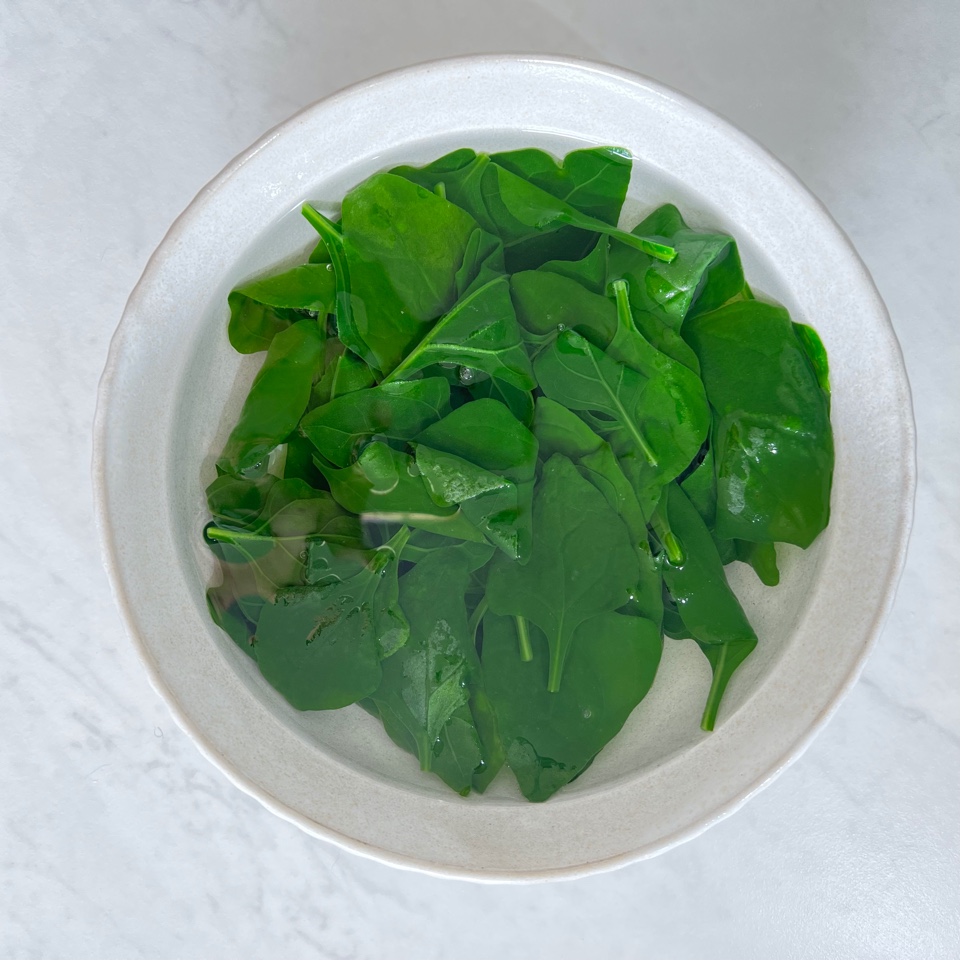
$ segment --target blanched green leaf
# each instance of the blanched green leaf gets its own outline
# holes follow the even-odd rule
[[[482,371],[519,390],[531,390],[535,384],[530,362],[525,351],[510,295],[509,283],[505,277],[499,277],[478,288],[457,302],[453,309],[433,326],[418,345],[395,367],[386,382],[402,379],[435,363],[458,364],[470,369]]]
[[[386,546],[374,551],[360,573],[320,586],[292,588],[279,592],[274,600],[264,606],[257,625],[256,656],[263,676],[298,710],[335,709],[372,694],[381,680],[381,657],[389,657],[405,644],[410,629],[398,602],[397,570],[399,558],[409,533],[404,528]]]
[[[726,539],[787,542],[806,548],[827,524],[834,457],[828,398],[819,385],[817,374],[784,309],[758,300],[734,302],[714,312],[693,317],[684,326],[684,334],[699,355],[707,395],[716,414],[711,441],[716,460],[717,492],[716,535]]]
[[[563,200],[582,213],[614,226],[618,224],[621,209],[630,180],[632,161],[627,153],[617,148],[597,147],[570,152],[560,163],[544,151],[529,149],[493,154],[491,160],[515,175],[526,179],[551,195]],[[595,244],[596,235],[573,227],[562,227],[550,233],[532,236],[513,247],[510,253],[512,271],[537,267],[549,261],[581,259]]]
[[[331,359],[312,391],[312,406],[316,407],[328,403],[337,397],[373,386],[375,382],[375,374],[368,364],[355,354],[350,352],[343,352]]]
[[[557,453],[546,463],[535,494],[533,508],[534,542],[528,564],[519,565],[500,555],[495,559],[489,575],[486,598],[493,613],[506,616],[520,616],[537,624],[545,632],[550,648],[549,690],[559,691],[564,667],[577,625],[593,616],[615,610],[626,602],[639,574],[637,559],[625,526],[601,494],[579,474],[570,460]]]
[[[334,274],[324,265],[307,264],[298,266],[288,271],[251,282],[235,289],[228,296],[230,315],[228,333],[231,345],[240,353],[247,354],[268,349],[275,335],[306,316],[321,317],[333,310],[335,291]]]
[[[386,384],[339,397],[313,410],[302,419],[300,430],[332,464],[345,468],[356,455],[361,442],[374,436],[408,441],[449,412],[450,385],[442,378],[435,377],[416,381],[400,381]]]
[[[419,757],[422,770],[433,770],[458,792],[465,792],[473,786],[475,774],[484,772],[485,760],[494,758],[485,748],[468,707],[472,684],[480,684],[480,667],[469,626],[463,597],[476,559],[475,548],[450,547],[432,552],[400,580],[400,602],[410,622],[410,639],[404,648],[383,665],[383,680],[372,696],[381,719],[393,739]]]
[[[357,460],[347,468],[337,469],[321,466],[334,498],[343,507],[369,521],[403,524],[458,539],[481,541],[484,537],[457,507],[440,507],[433,500],[412,457],[381,442],[372,442],[365,447]]]
[[[736,243],[726,234],[691,230],[686,224],[675,206],[666,204],[653,212],[633,230],[640,235],[660,238],[676,250],[676,259],[666,262],[618,242],[612,244],[609,261],[610,280],[624,277],[630,281],[631,303],[638,312],[651,312],[662,317],[676,331],[689,313],[711,311],[742,292],[744,280]]]
[[[528,663],[519,660],[513,620],[488,614],[484,619],[483,666],[487,690],[497,712],[508,763],[517,778],[522,793],[531,801],[543,801],[581,773],[595,756],[619,731],[631,712],[650,689],[660,661],[663,643],[657,625],[646,619],[607,612],[578,624],[559,692],[548,692],[548,643],[539,627],[530,626],[533,657]]]
[[[400,301],[417,322],[431,321],[449,310],[457,296],[456,277],[472,234],[477,228],[476,222],[463,210],[434,193],[402,177],[387,173],[372,176],[349,192],[344,198],[342,210],[343,236],[356,250],[361,259],[381,264]]]
[[[479,399],[463,405],[441,420],[427,428],[416,438],[416,442],[437,451],[453,455],[512,482],[510,486],[482,494],[461,504],[462,514],[508,555],[525,562],[530,552],[532,540],[532,503],[537,454],[537,442],[530,430],[514,417],[504,405],[491,399]]]
[[[757,645],[756,635],[727,581],[721,561],[709,531],[695,508],[677,484],[671,484],[664,489],[664,496],[658,509],[663,514],[666,523],[682,544],[683,562],[677,566],[668,562],[662,566],[664,582],[674,602],[679,616],[691,637],[696,640],[710,660],[714,670],[714,682],[709,693],[702,721],[703,730],[713,729],[719,705],[728,682],[736,668]],[[719,650],[707,654],[707,646],[725,646],[731,648],[725,653]]]
[[[309,402],[311,389],[322,361],[323,335],[315,320],[302,320],[276,335],[272,341],[262,368],[253,382],[237,423],[231,433],[217,462],[218,471],[236,476],[253,476],[265,469],[264,462],[268,455],[294,431]]]

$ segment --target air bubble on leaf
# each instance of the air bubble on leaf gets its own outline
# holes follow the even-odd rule
[[[327,270],[332,272],[333,268],[333,267],[332,263],[328,263],[327,262],[326,267]]]
[[[586,708],[582,711],[582,715],[584,719],[590,719],[592,716],[592,711],[590,708]]]
[[[460,368],[459,375],[460,382],[467,384],[473,382],[476,377],[476,371],[469,367],[465,366]]]
[[[442,361],[438,363],[439,367],[443,369],[454,369],[459,365],[455,362],[446,361]]]
[[[566,329],[566,325],[563,323],[558,323],[557,328],[558,332],[562,332]]]

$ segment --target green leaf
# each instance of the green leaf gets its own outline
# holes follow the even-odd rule
[[[701,723],[701,728],[708,732],[714,729],[719,707],[729,682],[734,673],[753,651],[757,644],[756,638],[743,638],[719,644],[706,643],[698,641],[698,645],[710,663],[713,674],[713,679]]]
[[[208,509],[214,519],[232,526],[246,527],[255,524],[261,515],[269,492],[273,485],[278,482],[278,478],[270,474],[255,478],[236,477],[229,474],[221,474],[206,488],[205,495]]]
[[[667,262],[618,242],[612,243],[609,260],[609,279],[626,278],[630,281],[631,303],[638,312],[651,312],[663,318],[674,330],[678,330],[688,314],[712,310],[741,293],[745,284],[736,243],[730,236],[721,233],[696,231],[687,227],[676,207],[667,203],[653,212],[633,230],[638,235],[660,238],[676,250],[676,258]]]
[[[362,442],[374,436],[409,441],[426,427],[442,418],[449,410],[450,387],[443,378],[434,377],[421,380],[392,382],[339,397],[313,410],[302,419],[300,426],[302,434],[311,441],[326,459],[337,466],[346,467],[355,457]]]
[[[724,564],[737,560],[747,563],[753,568],[761,582],[768,586],[777,586],[780,577],[777,562],[775,546],[773,542],[752,542],[740,540],[728,540],[720,538],[715,533],[717,493],[712,449],[707,448],[700,463],[680,484],[682,488],[713,535],[721,559]]]
[[[309,204],[303,204],[302,213],[318,232],[329,253],[336,286],[334,309],[338,336],[343,345],[359,357],[373,370],[382,373],[390,370],[422,335],[422,324],[413,316],[392,285],[382,263],[364,257],[353,242],[341,232],[341,227],[329,220]]]
[[[523,345],[512,302],[507,278],[499,277],[478,288],[457,302],[451,311],[434,325],[420,342],[394,369],[385,382],[403,379],[435,363],[458,364],[468,369],[483,371],[518,390],[531,390],[535,385],[531,366]]]
[[[335,291],[334,274],[324,265],[307,264],[298,266],[288,271],[246,284],[233,290],[228,297],[230,315],[228,334],[231,344],[239,353],[248,354],[268,349],[275,335],[304,317],[322,317],[333,310]]]
[[[457,539],[482,541],[484,537],[457,507],[439,507],[432,498],[411,455],[393,449],[381,442],[374,441],[365,447],[356,462],[344,469],[333,469],[325,465],[319,465],[329,484],[333,496],[340,505],[369,522],[378,521],[406,525]]]
[[[492,154],[491,160],[512,173],[529,181],[553,196],[564,200],[583,213],[616,227],[629,184],[632,168],[632,159],[627,151],[616,147],[594,147],[569,152],[561,162],[544,151],[535,149],[523,149]]]
[[[496,379],[490,379],[477,383],[471,384],[468,388],[471,397],[476,400],[489,399],[502,403],[518,421],[529,429],[532,425],[534,410],[534,401],[532,393],[526,390],[520,390]]]
[[[583,213],[570,204],[494,163],[490,163],[483,172],[482,191],[487,210],[496,227],[495,231],[503,240],[508,256],[512,247],[531,237],[568,226],[613,237],[628,246],[669,262],[677,254],[668,244],[620,230],[617,226]],[[587,237],[587,250],[593,242],[593,237]],[[508,259],[508,268],[515,268]]]
[[[380,660],[401,648],[409,636],[409,627],[398,602],[397,568],[400,555],[409,533],[404,528],[386,546],[373,551],[368,563],[357,574],[317,587],[294,587],[279,592],[273,601],[264,606],[257,625],[256,646],[257,659],[263,676],[298,710],[336,709],[373,694],[379,685],[382,674]]]
[[[576,463],[580,472],[603,496],[624,522],[637,555],[640,576],[621,612],[645,617],[659,625],[662,615],[661,576],[651,554],[644,511],[610,446],[589,428],[581,419],[561,405],[542,396],[537,402],[534,430],[539,443],[541,457],[546,460],[558,452]]]
[[[253,382],[237,423],[231,433],[217,462],[217,471],[238,476],[256,476],[265,471],[265,462],[271,451],[281,444],[296,427],[309,401],[311,388],[322,360],[323,336],[315,320],[302,320],[275,336],[259,373]]]
[[[626,601],[639,576],[637,560],[625,525],[601,494],[579,474],[570,460],[557,453],[545,464],[533,503],[533,524],[536,534],[528,563],[520,566],[499,555],[494,561],[488,579],[486,599],[493,614],[525,617],[545,631],[550,649],[549,690],[559,691],[565,663],[578,625],[593,616],[615,610]]]
[[[702,722],[703,729],[712,730],[723,693],[734,670],[756,646],[756,635],[727,581],[720,558],[710,533],[696,509],[677,483],[666,487],[658,511],[668,527],[682,544],[683,561],[679,566],[665,561],[662,568],[664,582],[676,606],[677,612],[689,634],[705,652],[708,646],[728,646],[732,649],[726,654],[719,651],[708,655],[715,672],[715,680],[709,695]]]
[[[511,486],[482,494],[461,504],[463,514],[511,557],[525,562],[532,545],[532,504],[537,454],[537,442],[530,430],[514,417],[504,405],[492,399],[479,399],[463,405],[441,420],[427,428],[416,438],[416,442],[437,451],[452,455],[513,482]]]
[[[438,506],[452,506],[491,491],[515,488],[511,481],[454,455],[432,449],[422,444],[417,444],[415,457],[416,462],[430,495]]]
[[[351,352],[343,352],[333,358],[326,367],[323,374],[314,387],[312,393],[312,403],[314,407],[325,404],[338,397],[373,386],[376,378],[374,372],[367,363]]]
[[[590,340],[602,349],[613,339],[617,329],[616,307],[608,298],[591,292],[575,280],[555,273],[538,270],[514,274],[510,280],[512,294],[518,321],[525,330],[537,337],[555,336],[564,330],[573,330]]]
[[[487,691],[496,710],[507,759],[527,800],[542,802],[581,773],[603,747],[619,732],[628,716],[648,692],[654,680],[662,652],[662,640],[657,626],[648,620],[606,612],[578,624],[559,693],[548,691],[548,643],[541,630],[533,625],[530,631],[534,657],[528,662],[521,661],[516,654],[517,643],[513,620],[488,614],[485,618],[482,660]]]
[[[344,199],[342,209],[343,235],[363,259],[381,264],[400,301],[417,322],[432,321],[449,310],[457,296],[456,277],[472,234],[477,228],[476,222],[463,210],[434,193],[402,177],[387,173],[372,176],[349,192]]]
[[[580,412],[594,430],[606,438],[616,452],[644,505],[657,500],[659,487],[681,474],[700,448],[709,430],[710,416],[702,383],[691,370],[652,347],[635,328],[622,284],[618,280],[617,329],[605,353],[575,332],[565,330],[554,344],[537,357],[534,371],[546,396]]]
[[[562,199],[580,212],[616,227],[618,223],[622,206],[630,180],[632,161],[628,154],[619,148],[597,147],[570,152],[560,163],[544,151],[528,149],[495,154],[490,159],[510,172],[529,181],[552,196]],[[563,227],[544,235],[532,236],[513,247],[510,255],[512,271],[537,267],[549,261],[555,263],[581,259],[596,243],[596,235],[573,227]]]
[[[807,548],[828,522],[834,454],[827,395],[821,389],[816,372],[784,309],[756,300],[736,302],[686,321],[683,333],[698,354],[707,395],[716,415],[711,437],[717,480],[717,536],[726,539],[793,543]]]
[[[490,547],[482,557],[472,548],[450,547],[432,552],[400,580],[400,602],[410,622],[410,639],[404,648],[383,665],[383,679],[372,697],[387,731],[395,741],[418,756],[422,770],[432,770],[457,792],[466,792],[494,756],[485,750],[468,705],[472,686],[481,684],[479,663],[468,624],[464,596],[473,566],[489,559]]]

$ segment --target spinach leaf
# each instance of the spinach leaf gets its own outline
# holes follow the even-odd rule
[[[257,626],[255,652],[262,674],[295,708],[302,710],[336,709],[373,694],[381,682],[381,659],[396,653],[409,638],[409,626],[398,601],[397,563],[410,531],[403,529],[386,545],[373,552],[367,564],[357,573],[321,586],[294,587],[279,591],[275,599],[264,605]]]
[[[264,363],[253,383],[236,425],[233,429],[217,462],[217,471],[237,476],[255,476],[264,473],[266,457],[294,431],[309,402],[312,385],[319,372],[323,348],[323,335],[316,320],[302,320],[275,335],[271,343]]]
[[[632,711],[650,689],[661,658],[662,640],[657,625],[645,619],[604,612],[577,625],[560,692],[550,692],[548,684],[548,641],[536,625],[529,628],[534,657],[527,663],[517,658],[514,625],[510,619],[489,614],[484,618],[483,667],[487,690],[497,713],[508,764],[516,776],[522,793],[529,801],[544,801],[582,772],[603,746],[617,734]]]
[[[253,576],[253,592],[263,597],[271,597],[282,588],[316,581],[314,571],[318,556],[330,554],[329,544],[356,550],[362,546],[362,533],[357,518],[342,511],[328,493],[314,490],[300,480],[283,480],[274,484],[257,521],[244,528],[223,524],[209,524],[204,531],[205,539],[212,552],[228,566],[249,565]]]
[[[535,149],[523,149],[492,154],[491,160],[508,171],[527,180],[553,196],[564,200],[581,212],[616,227],[630,180],[633,160],[627,151],[614,147],[595,147],[569,152],[561,162],[544,151]]]
[[[617,329],[616,307],[609,299],[591,292],[575,280],[555,273],[538,270],[514,274],[509,281],[517,318],[521,326],[541,343],[546,336],[551,340],[565,329],[574,330],[602,349],[613,339]]]
[[[313,388],[310,404],[314,407],[328,403],[337,397],[373,386],[376,380],[375,374],[368,364],[354,353],[342,351],[334,356],[327,365],[322,375]]]
[[[617,148],[599,147],[570,152],[560,163],[544,151],[527,149],[494,154],[490,160],[511,173],[527,180],[551,195],[565,201],[580,212],[614,226],[618,224],[620,213],[630,179],[632,160],[626,152]],[[511,270],[535,268],[549,261],[565,261],[581,259],[595,244],[596,236],[570,226],[543,235],[533,236],[514,246],[511,252]]]
[[[628,318],[621,313],[619,321],[625,335],[614,339],[608,353],[600,350],[574,331],[563,331],[554,344],[538,356],[533,367],[544,395],[580,413],[595,431],[608,440],[625,467],[631,465],[629,475],[643,504],[655,503],[659,486],[679,475],[700,448],[709,426],[709,415],[701,384],[691,371],[650,347],[635,329],[627,329]],[[643,374],[613,357],[614,351],[643,370]]]
[[[343,345],[358,356],[373,370],[379,373],[390,370],[422,335],[421,325],[402,301],[390,281],[383,265],[376,261],[364,258],[351,241],[341,233],[341,228],[325,217],[309,204],[302,207],[303,214],[319,233],[329,252],[336,285],[334,311],[338,336]]]
[[[610,446],[597,435],[575,414],[546,397],[540,397],[537,402],[534,430],[540,446],[540,456],[547,461],[554,453],[561,453],[576,463],[582,476],[594,485],[624,522],[637,555],[639,578],[621,612],[645,617],[659,625],[662,617],[661,576],[649,545],[645,515],[635,491],[625,475]]]
[[[323,316],[332,311],[335,292],[334,274],[324,265],[305,264],[288,271],[246,284],[233,290],[228,297],[230,315],[228,334],[231,345],[240,353],[247,354],[268,349],[275,335],[306,316],[311,317]]]
[[[207,487],[205,493],[208,510],[214,519],[232,526],[246,527],[256,523],[262,512],[270,489],[279,479],[269,473],[257,478],[236,477],[229,474],[221,474]]]
[[[726,539],[786,542],[808,547],[827,523],[834,456],[828,398],[821,388],[816,371],[797,337],[785,309],[756,300],[734,302],[715,311],[690,318],[682,331],[699,356],[708,398],[716,414],[711,437],[717,480],[717,536]]]
[[[725,689],[734,671],[757,645],[756,635],[726,579],[721,561],[709,531],[698,513],[678,484],[670,484],[665,489],[658,511],[682,545],[683,559],[679,566],[666,561],[662,568],[664,581],[683,624],[711,662],[715,677],[707,699],[701,725],[704,730],[712,730]]]
[[[419,434],[415,443],[453,456],[511,481],[511,486],[491,490],[461,503],[461,512],[508,555],[525,562],[530,552],[532,540],[532,504],[537,456],[537,442],[533,434],[500,403],[492,399],[478,399],[465,404]]]
[[[676,256],[674,249],[667,244],[621,230],[615,225],[580,212],[576,207],[491,161],[483,172],[481,192],[489,216],[495,226],[495,231],[503,240],[507,253],[520,242],[532,237],[568,226],[596,234],[609,235],[627,246],[668,262]],[[594,241],[594,236],[585,237],[587,251]],[[514,268],[508,260],[508,270]],[[577,259],[577,256],[558,259]]]
[[[610,249],[609,270],[616,277],[625,277],[630,281],[631,301],[637,311],[653,312],[664,318],[677,331],[692,308],[696,312],[706,312],[719,306],[743,291],[744,279],[736,243],[727,234],[696,231],[689,228],[674,205],[666,204],[654,211],[633,230],[638,235],[661,238],[676,250],[676,258],[668,262],[617,242]]]
[[[406,525],[457,539],[483,541],[483,536],[458,507],[439,507],[431,497],[410,454],[394,450],[383,442],[375,441],[365,447],[357,460],[347,468],[335,469],[323,464],[318,464],[329,484],[334,499],[347,510],[359,515],[366,522],[377,521]]]
[[[253,648],[256,623],[245,614],[237,595],[239,591],[233,582],[233,578],[225,573],[220,584],[209,588],[206,593],[208,611],[214,623],[219,627],[251,658],[256,659]]]
[[[457,792],[465,793],[480,780],[485,787],[503,760],[496,728],[485,713],[482,738],[468,703],[474,690],[483,690],[479,662],[467,618],[464,596],[472,570],[488,561],[492,548],[466,544],[433,551],[400,580],[400,602],[410,621],[410,640],[395,656],[383,664],[383,679],[372,696],[383,724],[396,743],[418,756],[422,770],[432,770]]]
[[[407,378],[412,374],[435,363],[459,364],[470,370],[480,370],[519,390],[528,391],[535,386],[531,365],[523,346],[519,328],[510,296],[510,288],[507,279],[501,276],[490,281],[458,301],[451,311],[434,325],[420,342],[393,370],[385,383]]]
[[[342,208],[343,236],[355,248],[362,259],[382,265],[393,288],[411,316],[420,323],[436,319],[451,307],[456,297],[456,277],[472,234],[477,230],[477,224],[465,211],[434,193],[402,177],[387,173],[374,175],[350,191],[344,199]]]
[[[344,468],[355,457],[362,442],[374,436],[400,440],[412,439],[426,427],[442,418],[449,410],[450,387],[444,379],[436,377],[415,381],[397,381],[338,397],[308,413],[300,423],[302,434],[313,443],[327,461]]]
[[[518,389],[500,380],[492,378],[481,382],[471,383],[468,387],[469,393],[474,400],[489,399],[502,403],[519,422],[529,429],[532,425],[534,410],[534,398],[530,391]]]
[[[640,576],[636,556],[622,520],[590,483],[582,478],[568,458],[556,453],[545,465],[534,497],[533,526],[537,533],[527,565],[518,565],[499,555],[493,562],[488,579],[486,599],[493,614],[520,616],[537,624],[546,634],[550,649],[549,691],[559,691],[565,663],[578,625],[591,617],[620,608]]]
[[[680,484],[712,534],[720,556],[724,564],[737,560],[747,563],[753,568],[761,582],[768,586],[776,586],[779,582],[775,545],[771,542],[755,542],[721,539],[715,533],[717,494],[713,450],[708,447],[701,462]]]

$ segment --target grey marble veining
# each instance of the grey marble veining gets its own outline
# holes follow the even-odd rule
[[[960,673],[956,584],[960,578],[958,254],[960,250],[960,19],[949,2],[713,4],[690,0],[659,4],[620,0],[512,2],[237,0],[68,3],[63,0],[8,0],[0,8],[0,275],[4,335],[0,353],[0,481],[5,512],[0,529],[0,725],[0,956],[12,958],[477,958],[576,957],[637,958],[946,958],[960,955],[957,896],[960,885]],[[309,838],[238,791],[198,754],[150,688],[120,625],[100,563],[90,505],[90,434],[97,380],[126,297],[168,225],[204,183],[259,134],[308,102],[369,74],[436,56],[495,50],[541,50],[608,59],[672,84],[727,116],[785,160],[831,209],[873,272],[902,342],[916,402],[921,472],[914,538],[894,612],[860,683],[807,753],[739,813],[667,855],[604,876],[548,886],[500,888],[437,880],[380,866]]]

